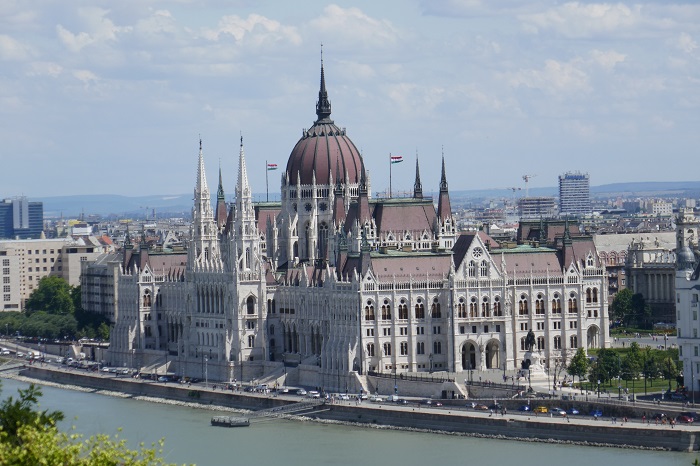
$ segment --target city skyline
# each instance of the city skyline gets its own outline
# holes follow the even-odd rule
[[[243,134],[251,186],[256,193],[265,191],[265,163],[277,163],[280,169],[269,173],[269,193],[279,193],[279,177],[302,130],[313,124],[318,88],[321,42],[333,118],[363,153],[375,193],[389,188],[389,154],[402,155],[406,162],[393,167],[393,190],[411,189],[415,154],[419,157],[424,190],[435,191],[439,182],[439,157],[444,153],[451,190],[524,187],[523,175],[538,175],[529,180],[529,188],[554,186],[559,175],[568,171],[589,172],[592,186],[624,181],[690,181],[682,167],[692,164],[698,142],[700,53],[700,6],[687,2],[534,2],[526,6],[510,0],[494,6],[480,1],[307,2],[303,8],[283,2],[142,2],[107,6],[102,2],[11,2],[0,5],[0,65],[4,76],[0,90],[4,151],[0,198],[24,194],[33,197],[96,193],[133,196],[185,192],[192,186],[191,169],[196,163],[199,136],[203,138],[208,182],[214,186],[220,162],[227,194],[234,191],[239,136]],[[649,169],[663,162],[668,170]]]

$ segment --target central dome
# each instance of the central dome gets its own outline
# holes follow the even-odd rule
[[[293,185],[298,183],[309,185],[315,181],[317,185],[331,185],[331,177],[335,183],[339,176],[341,183],[359,184],[363,165],[362,158],[357,148],[346,134],[345,130],[338,128],[330,118],[331,112],[331,105],[326,92],[324,70],[322,64],[319,98],[316,108],[318,118],[312,127],[304,132],[303,136],[296,144],[289,157],[286,170],[287,182]]]

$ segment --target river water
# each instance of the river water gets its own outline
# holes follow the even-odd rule
[[[689,466],[699,455],[695,454],[547,444],[543,443],[480,439],[458,436],[398,431],[282,420],[268,420],[251,423],[251,427],[230,429],[210,426],[211,417],[222,412],[168,405],[42,386],[41,409],[60,410],[67,416],[60,427],[65,430],[74,425],[77,432],[89,435],[100,433],[115,435],[121,426],[120,438],[127,438],[131,448],[136,448],[141,441],[147,445],[165,437],[164,457],[171,463],[194,463],[200,466],[237,465],[280,465],[289,466],[314,464],[339,465],[375,464],[388,466],[484,464],[488,465],[553,466],[629,465],[640,466]],[[18,388],[27,388],[27,383],[3,378],[1,397],[16,396]]]

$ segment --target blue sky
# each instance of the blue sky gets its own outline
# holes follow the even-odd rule
[[[571,169],[590,173],[592,185],[623,181],[695,180],[700,131],[700,3],[648,1],[606,3],[590,2],[452,0],[312,1],[97,1],[5,0],[0,3],[0,197],[24,194],[30,197],[92,193],[134,195],[184,193],[194,189],[198,140],[202,136],[210,186],[215,190],[218,164],[222,165],[225,191],[232,195],[236,177],[239,134],[243,133],[250,180],[254,192],[265,192],[265,160],[283,166],[300,135],[315,119],[321,41],[333,118],[362,150],[375,192],[388,188],[388,153],[403,155],[408,162],[393,167],[393,189],[411,189],[415,153],[419,154],[424,190],[438,189],[440,152],[445,152],[450,189],[524,187],[521,175],[532,174],[531,187],[556,185],[558,175]],[[270,192],[279,192],[279,170],[270,177]]]

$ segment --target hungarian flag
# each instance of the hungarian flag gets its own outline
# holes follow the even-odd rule
[[[403,162],[403,157],[401,156],[390,156],[390,160],[392,164]]]
[[[277,164],[269,163],[267,165],[267,170],[270,171],[279,169]]]

